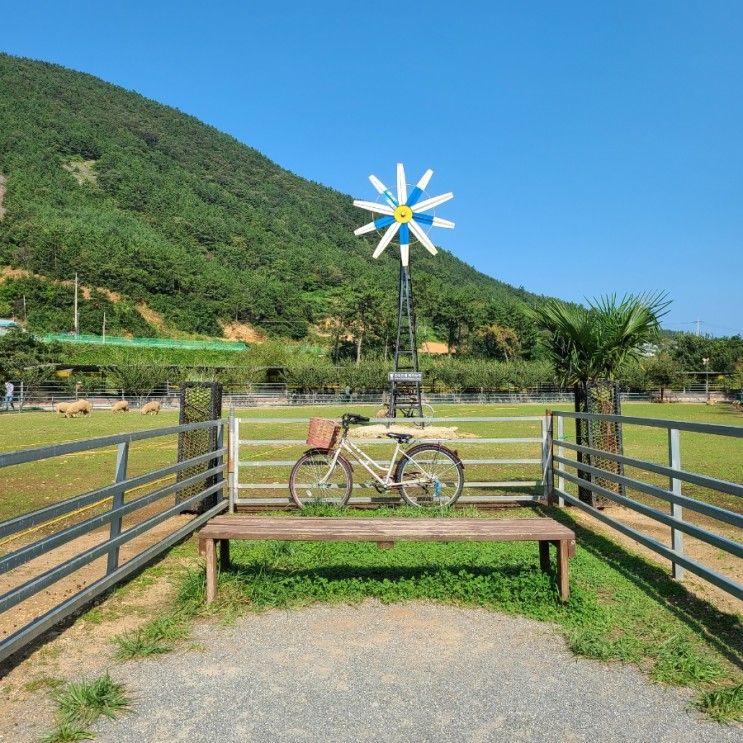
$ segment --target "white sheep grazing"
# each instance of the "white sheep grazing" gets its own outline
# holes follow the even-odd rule
[[[92,410],[92,406],[90,402],[86,400],[77,400],[76,402],[69,404],[64,414],[66,418],[75,417],[79,414],[86,415],[90,415]]]
[[[128,412],[129,410],[128,402],[125,400],[121,400],[114,403],[111,408],[112,412]]]
[[[152,414],[159,414],[161,407],[161,403],[157,401],[151,401],[144,405],[141,409],[141,415]]]
[[[57,414],[65,414],[70,404],[71,403],[64,402],[60,402],[55,404],[54,409]]]

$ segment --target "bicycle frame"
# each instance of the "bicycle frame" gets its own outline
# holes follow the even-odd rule
[[[379,486],[386,490],[398,487],[404,483],[392,481],[392,474],[398,463],[398,455],[407,456],[399,441],[396,441],[395,451],[391,458],[389,467],[385,472],[385,468],[379,465],[357,445],[348,440],[345,433],[334,452],[328,472],[322,479],[319,484],[323,484],[332,473],[342,450],[345,451],[372,476]],[[430,484],[434,478],[429,477],[407,480],[404,484],[408,485],[425,484]],[[383,478],[376,472],[384,473]]]

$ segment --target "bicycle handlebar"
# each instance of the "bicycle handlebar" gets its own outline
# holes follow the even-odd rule
[[[369,422],[370,418],[360,415],[351,413],[347,413],[343,415],[341,420],[344,427],[348,427],[350,425]]]

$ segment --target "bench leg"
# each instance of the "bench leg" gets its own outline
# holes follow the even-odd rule
[[[544,572],[549,572],[550,568],[549,549],[549,541],[538,541],[539,551],[540,569]]]
[[[557,544],[557,563],[558,567],[557,572],[558,588],[561,600],[564,604],[568,601],[569,595],[569,570],[568,566],[569,562],[570,540],[560,540]]]
[[[229,570],[230,566],[230,541],[227,539],[221,539],[219,543],[220,545],[220,571],[225,571]]]
[[[215,543],[213,539],[205,539],[206,575],[206,603],[210,604],[215,600],[217,589],[217,575],[216,558]]]

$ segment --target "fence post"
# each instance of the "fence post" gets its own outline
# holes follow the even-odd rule
[[[225,425],[223,420],[221,420],[216,426],[216,449],[219,450],[224,447],[225,437]],[[224,454],[220,454],[218,459],[214,460],[210,463],[210,467],[216,466],[224,464]],[[220,472],[215,478],[215,482],[223,482],[225,478],[224,477],[223,472]],[[224,486],[218,493],[219,501],[224,500]],[[228,489],[229,487],[229,474],[228,476]],[[228,451],[228,459],[229,457],[229,449]]]
[[[237,455],[239,449],[238,444],[238,437],[237,420],[235,414],[235,409],[232,405],[229,410],[228,424],[229,428],[228,435],[228,452],[229,450],[228,463],[229,493],[229,513],[235,513],[235,502],[237,495],[236,488],[238,468]]]
[[[541,421],[542,433],[542,469],[543,491],[543,498],[549,503],[552,498],[552,469],[553,465],[552,458],[552,416],[551,411],[547,410]]]
[[[558,441],[562,441],[564,438],[564,418],[558,414],[557,417],[557,435]],[[564,491],[565,487],[565,482],[564,477],[560,474],[558,477],[558,490]],[[559,495],[557,502],[558,507],[565,507],[565,500]],[[564,457],[564,447],[560,444],[558,447],[558,456]],[[554,476],[554,463],[553,465],[553,478]]]
[[[122,482],[126,479],[127,473],[129,446],[129,440],[118,444],[114,480],[115,483]],[[108,552],[107,565],[107,574],[111,573],[118,568],[119,558],[119,546],[113,548]],[[122,516],[117,516],[111,519],[110,530],[110,540],[121,534],[122,520]],[[119,508],[124,504],[124,500],[125,490],[122,488],[117,490],[112,499],[112,510]]]
[[[681,453],[680,432],[678,429],[668,428],[669,456],[669,466],[673,469],[681,469]],[[683,532],[672,527],[672,550],[682,556],[683,554]],[[681,495],[681,480],[672,476],[669,480],[669,489],[675,495]],[[682,580],[684,576],[684,568],[676,563],[672,561],[672,575],[674,579]],[[671,515],[678,520],[683,520],[683,511],[682,506],[676,503],[671,503]]]

